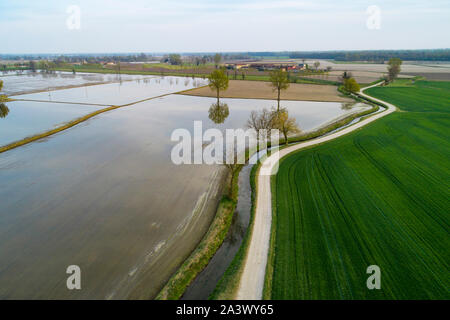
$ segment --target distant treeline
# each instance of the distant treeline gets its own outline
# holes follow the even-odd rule
[[[70,63],[77,62],[97,63],[98,61],[109,62],[114,62],[118,61],[123,62],[142,62],[154,60],[153,56],[149,54],[142,53],[138,54],[108,54],[63,54],[59,55],[51,54],[40,54],[24,55],[0,54],[0,59],[9,60],[51,60],[53,61]]]
[[[380,50],[358,51],[349,51],[305,52],[293,52],[288,54],[289,58],[312,59],[333,59],[339,61],[370,61],[377,62],[386,61],[394,57],[404,60],[416,60],[439,61],[450,61],[450,49],[435,49],[431,50]]]
[[[359,61],[382,62],[386,61],[393,57],[408,61],[414,60],[437,61],[450,61],[450,49],[429,49],[425,50],[376,50],[354,51],[302,51],[294,52],[290,51],[274,52],[221,52],[222,61],[230,60],[249,59],[273,58],[318,59],[327,59],[341,61]],[[170,56],[166,54],[142,53],[139,54],[125,53],[99,53],[97,54],[93,53],[91,54],[64,54],[60,55],[52,54],[30,54],[26,55],[14,54],[0,54],[0,59],[9,60],[49,60],[69,63],[80,62],[95,63],[99,61],[106,62],[113,62],[117,61],[126,62],[142,62],[161,59],[161,57]],[[210,60],[214,57],[215,53],[210,52],[208,53],[181,53],[181,57],[199,57]]]

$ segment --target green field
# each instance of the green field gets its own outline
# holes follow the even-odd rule
[[[449,273],[450,145],[450,82],[415,81],[417,83],[402,87],[379,87],[368,89],[366,93],[397,105],[402,110],[383,118],[356,132],[320,146],[298,152],[282,160],[279,172],[273,183],[274,188],[276,223],[273,227],[275,240],[272,244],[273,255],[268,261],[274,272],[267,274],[266,289],[271,286],[271,299],[449,299],[450,278]],[[366,268],[370,265],[378,265],[381,269],[381,290],[368,290]]]

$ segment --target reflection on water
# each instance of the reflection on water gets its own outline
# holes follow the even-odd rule
[[[1,103],[0,104],[0,118],[5,118],[9,113],[9,108],[5,105],[7,104]]]
[[[113,104],[124,104],[157,96],[171,92],[185,89],[180,83],[180,77],[169,77],[165,79],[159,77],[149,78],[137,79],[130,81],[120,81],[116,83],[89,87],[88,86],[77,88],[43,92],[38,94],[34,94],[17,96],[18,99],[35,98],[45,102],[20,101],[11,102],[8,104],[14,106],[14,111],[8,117],[0,129],[0,146],[52,129],[57,126],[74,119]],[[84,103],[96,103],[103,104],[108,103],[104,106],[71,104],[77,101]],[[191,81],[187,77],[189,89],[201,84],[197,81]],[[1,110],[3,118],[7,115],[9,110],[6,106]],[[65,101],[72,103],[49,103],[45,100],[58,102]],[[68,74],[62,75],[71,77],[74,75]]]
[[[42,132],[50,130],[64,123],[103,108],[104,107],[98,106],[69,104],[42,102],[10,101],[5,109],[0,104],[0,117],[3,118],[7,115],[9,116],[2,120],[0,127],[0,146],[8,144]]]
[[[207,84],[206,80],[199,79],[191,80],[189,77],[184,79],[185,83],[184,86],[176,81],[177,77],[154,77],[145,79],[145,81],[123,81],[118,83],[90,86],[60,90],[49,92],[44,92],[22,95],[18,98],[23,99],[52,101],[65,102],[90,103],[108,105],[122,105],[138,101],[165,94],[173,93]]]
[[[342,103],[341,108],[343,110],[350,110],[358,104],[358,102],[344,102],[346,103]]]
[[[209,127],[242,128],[251,111],[271,107],[275,101],[244,99],[222,99],[230,108],[229,116],[219,126],[210,121],[208,111],[215,99],[177,95],[172,95],[101,114],[90,120],[45,140],[0,154],[0,244],[0,298],[89,298],[93,299],[116,298],[152,298],[198,243],[209,226],[219,199],[218,180],[223,169],[218,166],[196,165],[174,165],[170,159],[172,148],[176,143],[169,140],[174,129],[185,128],[193,132],[193,120],[203,121],[205,131]],[[310,129],[344,113],[339,103],[302,102],[286,101],[285,105],[303,128]],[[73,264],[79,265],[82,271],[82,290],[67,291],[65,268]],[[241,232],[238,227],[229,244],[238,243]],[[14,101],[7,122],[19,104],[27,102]],[[238,214],[235,219],[246,219],[245,215]],[[57,104],[44,103],[50,107]]]
[[[224,122],[229,115],[229,108],[227,104],[225,103],[220,103],[215,102],[217,103],[213,103],[209,109],[208,114],[209,112],[209,119],[215,123],[216,124],[220,124]]]
[[[4,81],[5,85],[5,93],[9,95],[32,91],[53,89],[66,86],[74,86],[86,84],[102,83],[115,82],[119,82],[119,75],[111,74],[84,73],[54,72],[55,73],[35,72],[24,72],[23,74],[19,74],[11,72],[0,74],[0,79]],[[150,78],[153,76],[133,75],[121,75],[120,80],[125,81],[140,79]]]

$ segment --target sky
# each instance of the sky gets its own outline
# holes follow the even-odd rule
[[[271,51],[354,50],[389,49],[419,49],[450,48],[450,1],[434,0],[369,0],[315,0],[298,1],[286,0],[228,0],[222,1],[188,0],[0,0],[1,53],[72,53],[167,52],[226,52]]]

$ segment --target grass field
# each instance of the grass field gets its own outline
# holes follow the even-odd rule
[[[396,105],[404,112],[396,112],[352,134],[314,148],[296,153],[282,160],[279,172],[275,180],[276,217],[273,265],[273,273],[266,274],[272,287],[271,299],[450,299],[449,253],[450,163],[450,83],[423,81],[417,83],[402,87],[380,87],[369,89],[365,92]],[[368,290],[366,268],[370,265],[378,265],[381,269],[381,290]]]

